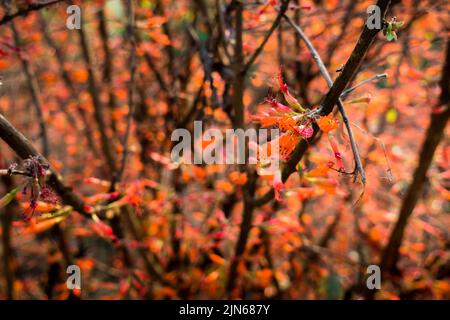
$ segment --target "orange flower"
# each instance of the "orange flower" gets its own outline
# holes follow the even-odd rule
[[[284,188],[285,187],[282,181],[281,172],[279,171],[277,171],[274,177],[273,182],[273,186],[275,194],[275,197],[278,202],[281,202],[282,200],[280,193],[280,190]]]
[[[226,193],[231,193],[233,190],[233,185],[227,181],[221,180],[220,180],[216,182],[216,188],[220,191],[222,191]]]
[[[304,178],[307,181],[320,187],[326,192],[330,194],[336,194],[336,189],[338,185],[338,181],[337,180],[333,178],[321,177],[310,177],[309,175],[305,175]]]
[[[326,177],[329,170],[330,169],[329,165],[325,164],[321,164],[309,171],[308,176],[311,177]]]
[[[329,114],[329,115],[322,117],[317,121],[317,123],[320,128],[323,132],[327,133],[334,130],[338,127],[338,123],[339,124],[337,120],[333,118],[332,114]]]
[[[267,268],[264,269],[256,271],[256,278],[259,285],[263,288],[265,288],[269,286],[272,280],[273,273],[272,273],[271,269]]]
[[[221,265],[223,265],[225,263],[225,259],[224,259],[220,256],[216,254],[211,253],[212,254],[209,254],[210,261],[211,260],[215,263]]]
[[[328,134],[328,138],[334,154],[335,159],[340,171],[345,172],[345,168],[342,159],[342,155],[339,150],[338,147],[337,143],[333,136],[329,135]]]
[[[83,83],[87,81],[88,77],[88,73],[87,71],[82,69],[77,69],[79,70],[74,70],[73,75],[74,80],[79,83]]]
[[[300,137],[296,135],[289,132],[284,134],[279,138],[280,155],[281,159],[285,160],[289,158],[290,154],[292,153],[300,139]]]
[[[283,131],[290,131],[288,130],[294,131],[295,129],[296,121],[290,116],[282,116],[284,117],[280,117],[277,123],[278,127]]]
[[[296,120],[290,115],[270,115],[266,113],[261,113],[263,114],[255,115],[251,116],[252,120],[261,124],[264,128],[266,127],[275,126],[279,127],[281,131],[297,131],[296,128]]]
[[[245,185],[245,184],[247,181],[247,177],[246,173],[241,173],[236,171],[229,173],[229,178],[232,183],[238,185]]]
[[[265,117],[262,117],[259,121],[263,128],[264,127],[269,127],[278,123],[279,119],[279,117],[269,116]]]
[[[319,194],[315,188],[307,187],[301,187],[297,189],[297,195],[299,200],[303,201],[305,199],[309,199]]]

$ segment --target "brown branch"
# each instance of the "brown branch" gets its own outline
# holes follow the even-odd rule
[[[144,58],[151,71],[155,74],[156,79],[161,89],[162,90],[166,93],[168,97],[172,97],[172,94],[161,73],[156,66],[155,61],[154,63],[153,58],[148,52],[144,52]]]
[[[6,13],[0,20],[0,25],[6,24],[7,23],[20,16],[25,16],[29,14],[29,13],[33,11],[37,11],[48,6],[64,1],[65,0],[54,0],[46,3],[37,3],[31,4],[24,8],[19,9],[17,12],[13,13]]]
[[[349,1],[348,5],[345,8],[345,15],[342,17],[341,24],[342,27],[340,33],[331,43],[328,47],[327,50],[327,56],[325,60],[325,65],[330,66],[331,61],[333,57],[335,51],[339,46],[339,45],[344,38],[347,34],[348,27],[352,25],[351,24],[350,22],[356,5],[358,3],[355,1]]]
[[[11,241],[12,235],[12,224],[14,211],[18,204],[16,198],[4,208],[3,207],[0,217],[2,227],[2,231],[1,235],[3,252],[2,251],[3,271],[4,275],[6,284],[6,299],[10,300],[14,299],[14,271],[13,267],[14,251]],[[11,177],[7,176],[2,176],[1,178],[5,186],[8,190],[13,188],[13,182]]]
[[[112,187],[114,187],[114,184],[122,179],[123,173],[125,169],[126,162],[129,151],[129,146],[128,146],[132,123],[135,111],[135,101],[134,97],[136,89],[136,83],[135,83],[137,64],[136,45],[135,22],[135,10],[134,6],[133,1],[128,1],[127,9],[128,13],[128,21],[127,28],[129,33],[130,43],[130,54],[129,63],[130,73],[130,77],[128,85],[128,103],[129,111],[127,117],[127,122],[125,134],[122,144],[123,148],[123,154],[120,166],[111,183]]]
[[[243,3],[237,1],[236,5],[235,22],[235,31],[236,37],[235,42],[233,68],[234,76],[232,85],[233,89],[232,103],[234,110],[234,122],[233,124],[235,128],[244,128],[244,105],[243,101],[244,87],[244,74],[242,73],[244,60],[243,49]],[[253,194],[248,193],[254,193],[254,179],[250,178],[244,189],[244,204],[243,215],[238,240],[236,244],[235,251],[230,264],[228,272],[227,281],[225,289],[228,296],[231,296],[235,286],[237,275],[237,269],[245,249],[253,217],[253,206],[252,201],[249,201],[249,195],[253,201]],[[239,169],[243,173],[246,169],[246,165],[240,165]]]
[[[226,26],[225,25],[225,21],[223,13],[223,7],[222,0],[215,0],[215,4],[217,13],[218,25],[220,41],[226,57],[230,60],[231,60],[231,55],[228,49],[228,43],[225,31]]]
[[[150,254],[146,248],[142,247],[138,247],[138,251],[144,261],[146,267],[150,275],[159,281],[163,284],[167,286],[171,286],[171,283],[169,282],[162,276],[163,272],[157,263],[156,259]],[[125,205],[124,210],[124,218],[128,223],[130,225],[130,229],[134,238],[139,242],[143,242],[145,237],[142,233],[140,224],[136,216],[131,213],[129,207]]]
[[[76,109],[82,120],[83,124],[83,132],[87,141],[89,147],[93,153],[94,156],[99,157],[99,153],[93,138],[91,126],[86,114],[86,111],[81,108],[78,97],[77,91],[68,71],[66,67],[64,53],[61,49],[55,42],[51,35],[50,31],[48,29],[47,24],[43,16],[41,14],[40,19],[41,27],[44,38],[50,48],[54,51],[55,55],[61,75],[65,85],[68,89],[70,94],[70,99],[77,102],[77,107]],[[61,107],[66,115],[70,125],[76,129],[76,122],[74,118],[68,110],[66,113],[66,108],[62,102]]]
[[[31,156],[36,156],[42,159],[43,162],[49,163],[42,154],[39,153],[27,138],[12,125],[4,116],[0,114],[0,138],[4,140],[19,157],[23,159],[27,159]],[[73,193],[72,189],[65,184],[62,178],[58,173],[51,169],[48,178],[49,183],[59,195],[65,204],[72,206],[77,211],[87,217],[91,217],[91,215],[86,211],[84,201],[79,197]]]
[[[171,43],[170,45],[166,46],[165,45],[165,50],[168,57],[168,66],[169,74],[172,78],[173,82],[176,78],[176,74],[174,62],[175,60],[175,55],[172,44],[173,38],[171,31],[169,27],[169,23],[165,22],[162,26],[164,33],[167,37]],[[156,0],[155,9],[155,13],[162,16],[167,17],[167,15],[164,8],[163,3],[161,0]]]
[[[37,80],[28,59],[24,58],[21,52],[18,52],[18,56],[22,66],[23,71],[25,75],[28,87],[31,95],[32,101],[37,117],[40,129],[40,136],[42,140],[42,146],[43,154],[48,158],[49,152],[49,146],[47,133],[43,111],[41,97],[40,99],[39,86]],[[15,25],[14,21],[10,21],[10,26],[13,36],[16,48],[21,46],[22,41]],[[10,10],[8,1],[3,0],[3,6],[7,14]]]
[[[33,102],[37,115],[41,131],[41,135],[43,147],[43,152],[45,157],[49,157],[50,148],[47,136],[46,126],[43,114],[42,106],[39,89],[38,82],[28,60],[23,58],[19,52],[19,57],[22,64],[22,67],[25,74]],[[59,224],[52,227],[52,231],[58,239],[58,247],[64,258],[67,265],[71,265],[73,261],[70,250],[67,243],[64,229]],[[10,21],[10,25],[16,46],[20,46],[21,40],[18,32],[16,29],[14,21]],[[3,3],[6,11],[10,10],[6,1],[5,0]],[[13,170],[8,170],[10,174],[16,173]],[[71,296],[73,296],[71,291]]]
[[[129,110],[126,121],[127,121],[125,135],[122,142],[123,150],[123,154],[120,165],[117,171],[113,173],[113,177],[111,183],[111,191],[115,190],[115,184],[121,181],[125,169],[129,148],[128,144],[131,131],[132,122],[135,116],[135,103],[136,81],[137,59],[136,47],[137,45],[137,39],[135,25],[135,7],[133,1],[127,1],[127,13],[128,17],[127,26],[128,34],[130,42],[130,53],[129,62],[130,78],[128,84],[128,102]],[[114,231],[121,240],[124,236],[121,223],[121,218],[128,223],[133,237],[137,242],[143,242],[142,227],[138,219],[130,212],[130,208],[127,206],[122,209],[120,217],[115,216],[111,222]],[[139,247],[138,251],[146,266],[148,273],[155,279],[166,285],[170,285],[166,279],[162,276],[163,272],[159,267],[152,255],[148,254],[145,249]],[[131,254],[126,246],[122,246],[124,260],[127,266],[131,269],[135,264]]]
[[[291,0],[283,0],[277,16],[275,20],[270,28],[266,34],[262,42],[258,47],[253,53],[246,64],[245,65],[242,71],[244,75],[245,75],[256,60],[264,48],[264,47],[271,36],[280,23],[284,14],[287,11],[289,2]]]
[[[323,108],[322,114],[326,115],[330,113],[340,97],[340,95],[358,70],[365,56],[380,29],[369,29],[365,26],[352,53],[345,65],[343,70],[335,81],[332,87],[326,96],[322,104]],[[384,19],[386,13],[390,3],[390,0],[379,0],[376,5],[380,8],[381,14],[381,18]]]
[[[109,46],[109,38],[106,19],[105,9],[103,5],[98,12],[97,15],[99,22],[98,26],[100,37],[102,40],[102,46],[104,54],[104,62],[103,79],[106,83],[106,87],[108,88],[108,94],[109,98],[108,104],[110,115],[111,128],[114,133],[118,132],[117,131],[116,123],[113,114],[114,110],[116,110],[118,105],[116,97],[114,93],[113,81],[112,77],[113,71],[112,59],[111,52]]]
[[[28,173],[24,171],[19,170],[1,169],[0,170],[0,176],[6,176],[17,175],[28,176]]]
[[[227,280],[225,287],[225,293],[229,298],[233,295],[238,275],[238,267],[245,252],[246,247],[253,220],[254,206],[254,200],[257,175],[255,171],[250,168],[245,164],[239,165],[240,172],[247,172],[248,181],[242,189],[243,195],[243,207],[242,220],[238,238],[228,271]],[[244,103],[243,99],[245,87],[245,75],[242,71],[244,66],[243,43],[243,8],[244,6],[242,2],[236,2],[235,25],[235,32],[236,36],[234,52],[233,70],[234,76],[232,84],[233,91],[232,100],[232,104],[234,111],[233,124],[235,129],[244,129]],[[244,148],[248,149],[247,142]]]
[[[185,115],[179,121],[177,125],[177,128],[185,128],[188,124],[190,120],[194,117],[198,109],[198,105],[201,99],[203,92],[203,88],[204,88],[203,84],[203,80],[202,83],[199,87],[193,101]]]
[[[271,236],[267,229],[263,227],[261,229],[260,227],[262,246],[263,244],[264,249],[264,253],[267,263],[268,268],[271,270],[272,274],[272,281],[274,286],[276,290],[274,297],[279,298],[281,298],[282,292],[283,294],[280,284],[276,275],[276,270],[274,262],[272,257],[271,242]]]
[[[244,124],[244,106],[243,102],[244,84],[244,73],[242,73],[244,60],[243,45],[243,4],[239,1],[236,5],[236,28],[235,32],[236,34],[234,53],[233,70],[234,75],[233,82],[233,89],[232,104],[235,112],[234,119],[234,128],[243,128]]]
[[[89,51],[88,40],[84,30],[84,25],[78,31],[81,49],[82,49],[82,54],[88,73],[88,91],[92,100],[94,108],[94,117],[97,123],[100,135],[102,151],[105,156],[107,164],[112,174],[116,171],[116,167],[115,158],[113,152],[113,148],[111,144],[110,140],[107,134],[107,130],[103,116],[103,106],[100,100],[98,88],[95,77],[92,60]]]

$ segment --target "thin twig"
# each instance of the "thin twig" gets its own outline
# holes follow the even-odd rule
[[[15,299],[14,284],[15,277],[14,258],[15,254],[14,249],[12,243],[12,234],[13,236],[12,224],[14,212],[18,206],[17,200],[13,199],[6,207],[2,209],[0,216],[0,220],[2,227],[1,239],[2,245],[2,259],[3,265],[2,267],[6,285],[6,299],[11,300]],[[2,176],[1,179],[5,187],[9,190],[13,188],[14,186],[12,178],[8,176]]]
[[[102,151],[105,156],[107,164],[112,174],[116,171],[116,164],[111,141],[108,136],[103,113],[103,106],[99,94],[98,86],[95,77],[93,63],[89,50],[88,39],[83,26],[78,31],[80,44],[84,61],[88,72],[88,91],[92,101],[94,109],[94,117],[97,123],[100,135]]]
[[[222,0],[215,0],[218,19],[218,26],[220,34],[220,40],[226,57],[231,61],[231,55],[228,48],[228,43],[225,31],[226,26],[225,25],[225,21],[223,13],[223,7]]]
[[[172,79],[172,83],[175,81],[177,74],[174,61],[175,61],[175,55],[172,43],[173,39],[172,33],[170,28],[169,27],[169,22],[167,21],[162,24],[162,28],[165,34],[169,40],[170,44],[165,46],[164,48],[166,53],[168,57],[168,64],[167,66],[169,71],[169,75]],[[156,0],[155,7],[155,13],[162,16],[166,17],[168,16],[165,10],[163,1],[159,0]]]
[[[244,90],[244,74],[242,73],[244,60],[243,51],[243,3],[236,2],[235,25],[236,40],[235,44],[233,68],[234,75],[233,84],[233,91],[232,102],[234,110],[234,122],[233,124],[235,128],[244,128],[244,104],[243,100]],[[253,177],[250,177],[244,189],[244,194],[242,220],[240,227],[238,239],[236,243],[232,260],[229,267],[225,288],[225,293],[230,297],[234,290],[238,274],[237,269],[243,254],[244,254],[253,218],[253,207],[254,187],[255,181]],[[244,172],[248,169],[244,163],[238,167],[241,172]]]
[[[246,74],[264,48],[264,47],[272,34],[276,28],[277,28],[281,21],[283,15],[284,15],[288,8],[289,0],[283,0],[277,16],[275,20],[267,33],[266,33],[264,38],[262,42],[258,47],[253,53],[246,64],[245,65],[242,71],[243,71],[244,76]]]
[[[383,74],[378,74],[365,80],[364,80],[353,87],[350,88],[345,90],[340,96],[341,99],[343,99],[356,89],[365,84],[374,80],[377,80],[382,78],[386,78],[388,77],[387,73],[381,73]]]
[[[16,175],[29,176],[29,173],[25,172],[26,171],[16,170],[4,169],[0,169],[0,176],[7,176]]]
[[[58,68],[60,71],[61,77],[69,92],[71,101],[76,101],[76,109],[81,118],[83,124],[82,129],[88,145],[92,151],[94,156],[98,158],[100,156],[93,138],[92,128],[87,116],[86,112],[81,106],[76,88],[70,76],[68,69],[65,67],[66,63],[65,56],[63,50],[58,46],[53,38],[45,20],[42,14],[40,16],[40,22],[43,36],[49,47],[54,51],[56,60],[58,64]],[[60,103],[61,108],[66,115],[69,125],[73,126],[76,130],[77,126],[74,117],[66,107],[64,103]]]
[[[113,67],[111,51],[109,47],[109,38],[106,19],[105,8],[106,7],[102,6],[97,13],[97,16],[99,21],[98,28],[100,36],[102,40],[102,46],[104,54],[104,62],[103,79],[106,83],[108,94],[108,104],[110,116],[110,126],[114,134],[117,134],[117,129],[116,122],[114,118],[114,111],[117,110],[118,105],[114,90],[113,81],[112,74],[113,76]]]
[[[24,58],[21,52],[18,52],[18,56],[22,66],[23,71],[25,75],[28,87],[30,92],[33,105],[35,108],[36,113],[40,129],[40,136],[42,143],[42,147],[43,153],[47,158],[49,154],[49,147],[47,131],[46,129],[44,116],[40,94],[39,86],[36,78],[28,59]],[[11,21],[10,26],[13,35],[14,41],[16,47],[20,47],[22,41],[14,21]],[[7,14],[10,11],[9,2],[5,0],[3,0],[3,6]]]
[[[121,180],[124,172],[128,154],[129,152],[129,139],[131,131],[131,126],[135,111],[135,104],[134,97],[136,89],[136,85],[135,81],[137,56],[136,55],[136,45],[135,22],[135,11],[133,1],[128,1],[128,24],[127,26],[129,34],[130,40],[130,56],[129,60],[130,74],[130,79],[128,85],[128,99],[129,111],[127,117],[127,122],[125,134],[122,144],[123,148],[123,155],[119,169],[117,173],[114,177],[111,185],[113,186],[116,182]]]

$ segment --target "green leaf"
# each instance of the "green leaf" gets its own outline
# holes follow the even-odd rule
[[[209,34],[206,32],[200,31],[199,33],[198,31],[199,40],[203,43],[207,41],[209,37]]]
[[[20,188],[18,187],[17,187],[13,189],[7,194],[2,198],[0,200],[0,208],[2,208],[10,203],[15,197]]]
[[[396,40],[397,38],[395,32],[391,31],[388,31],[386,35],[387,42],[388,41]]]
[[[386,37],[387,41],[390,41],[397,40],[397,36],[396,31],[405,23],[402,21],[396,21],[396,19],[394,17],[392,20],[385,25],[383,29],[383,33]]]
[[[399,22],[394,22],[393,25],[393,29],[396,30],[403,26],[404,22],[402,21],[397,21]]]
[[[297,170],[301,177],[303,174],[303,168],[300,162],[297,166]]]
[[[112,1],[108,1],[106,5],[109,10],[111,10],[114,15],[118,18],[123,18],[125,15],[125,11],[121,1],[119,0],[110,0]]]
[[[151,9],[152,7],[153,6],[151,1],[149,0],[142,0],[140,5],[142,6],[140,7],[147,9]]]
[[[326,280],[325,287],[326,285],[326,293],[327,299],[332,300],[334,300],[341,299],[343,292],[343,290],[340,277],[339,276],[333,269],[330,273]]]
[[[388,34],[392,32],[392,25],[393,24],[389,23],[386,28],[386,33]]]
[[[361,97],[346,101],[345,100],[345,104],[351,104],[370,103],[371,98],[369,97],[371,96],[363,96],[365,97]]]
[[[74,209],[70,206],[67,206],[55,212],[48,213],[44,213],[40,216],[38,220],[39,222],[41,221],[58,218],[65,218],[71,214],[73,210]]]

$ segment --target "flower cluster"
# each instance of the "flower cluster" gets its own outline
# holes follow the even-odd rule
[[[26,178],[23,183],[22,194],[25,195],[29,194],[29,205],[24,214],[24,219],[27,220],[31,219],[38,205],[38,200],[41,199],[41,200],[49,203],[56,204],[57,198],[51,189],[46,184],[46,176],[49,165],[42,162],[40,158],[36,156],[32,156],[23,161],[23,173]]]
[[[276,127],[282,132],[278,138],[280,160],[287,161],[302,138],[306,140],[312,137],[314,133],[313,125],[314,121],[320,129],[327,135],[334,155],[335,161],[330,161],[328,165],[331,169],[336,163],[338,167],[337,171],[345,172],[341,154],[338,149],[337,143],[334,138],[330,133],[338,127],[339,123],[332,115],[323,116],[319,116],[320,108],[305,109],[290,91],[288,86],[283,80],[282,74],[280,70],[276,79],[276,90],[281,93],[287,105],[280,102],[273,96],[270,96],[265,99],[265,103],[269,105],[269,109],[252,116],[252,120],[258,123],[263,127]],[[284,188],[284,184],[281,178],[281,173],[277,172],[274,176],[273,184],[276,199],[281,202],[280,190]]]
[[[281,92],[287,105],[281,103],[272,96],[267,97],[265,101],[270,107],[267,112],[261,112],[260,114],[252,116],[252,120],[261,124],[262,127],[269,127],[274,126],[280,129],[281,133],[279,138],[280,154],[281,160],[288,160],[295,147],[301,139],[307,139],[313,136],[313,129],[312,127],[314,110],[308,110],[302,107],[298,100],[291,93],[287,85],[283,80],[282,75],[280,70],[277,80],[277,85],[279,92]]]

